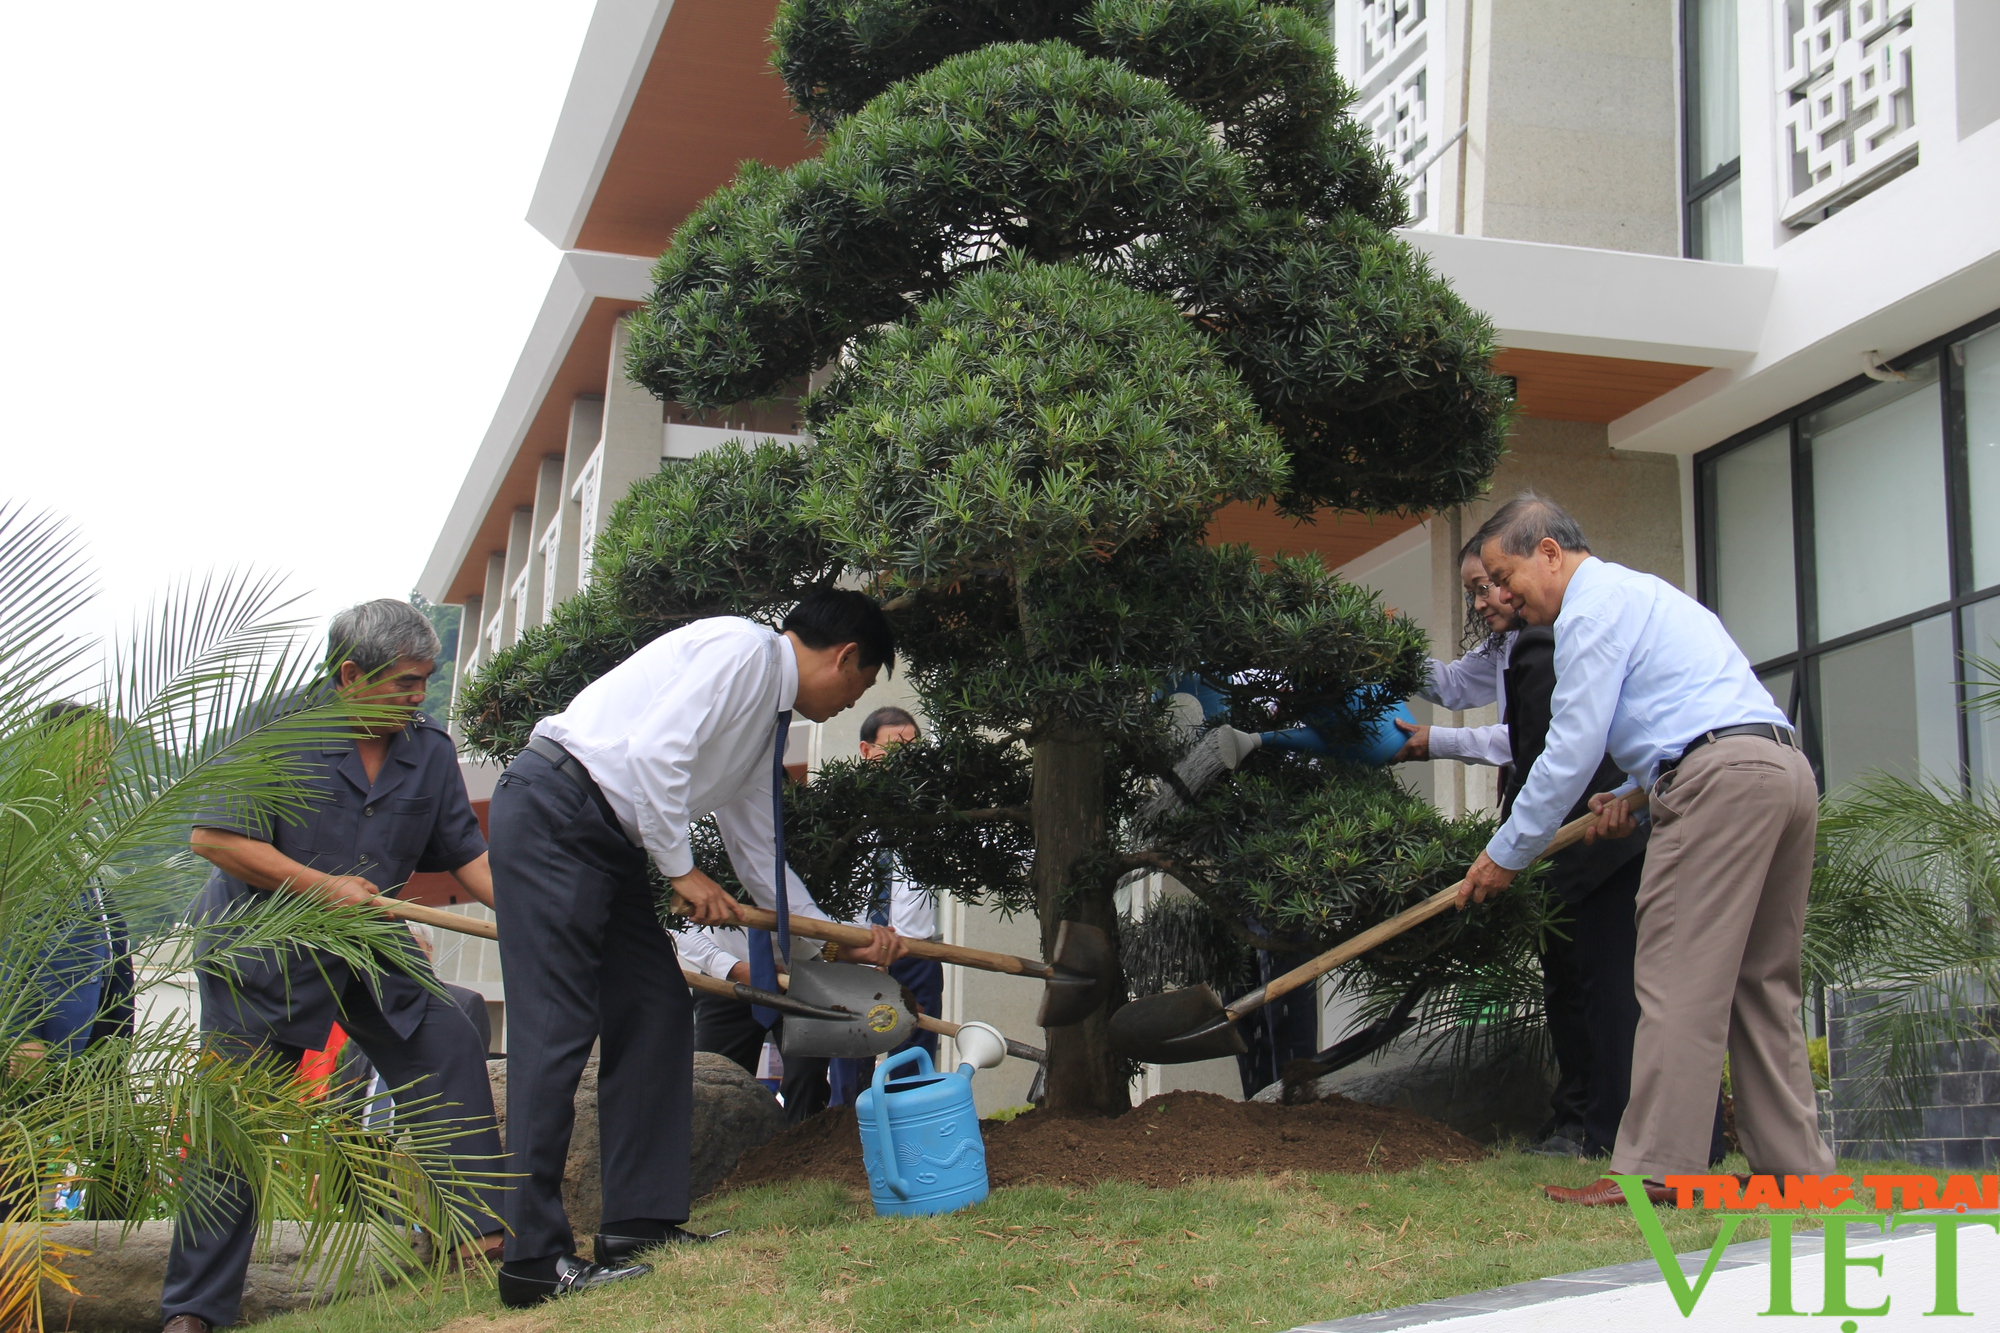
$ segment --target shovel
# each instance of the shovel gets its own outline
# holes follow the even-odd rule
[[[993,972],[1038,978],[1046,983],[1036,1022],[1044,1028],[1069,1026],[1081,1022],[1105,1002],[1115,961],[1109,939],[1100,929],[1068,920],[1060,925],[1052,963],[1024,957],[906,938],[907,954]],[[794,914],[789,918],[792,935],[864,948],[874,941],[867,929]],[[774,912],[739,904],[745,926],[775,932],[778,920]],[[676,894],[671,909],[685,916],[691,906]]]
[[[1356,936],[1225,1006],[1208,986],[1202,985],[1134,1000],[1113,1013],[1109,1026],[1112,1044],[1119,1053],[1147,1064],[1184,1063],[1244,1054],[1249,1049],[1236,1025],[1247,1015],[1454,907],[1464,880]],[[1598,817],[1588,814],[1561,827],[1542,855],[1549,856],[1579,842]],[[1637,792],[1623,798],[1635,815],[1648,804],[1645,792]]]
[[[802,962],[814,968],[865,973],[877,980],[816,977],[817,991],[809,983],[807,995],[774,994],[742,983],[730,982],[685,968],[682,974],[692,989],[769,1008],[816,1024],[867,1025],[876,992],[884,990],[885,973],[858,965],[802,960],[793,964],[795,975]],[[378,895],[371,903],[390,917],[491,940],[499,938],[496,924]],[[892,1002],[909,1020],[899,1026],[903,1036],[911,1026],[956,1038],[963,1026],[916,1012],[898,993]],[[1004,1037],[1007,1055],[1042,1064],[1047,1054],[1040,1048]],[[866,984],[869,1004],[859,1010],[843,996],[858,1001]],[[879,1053],[901,1043],[900,1037],[860,1054]],[[834,1002],[822,1005],[811,1001],[812,994],[828,997]]]

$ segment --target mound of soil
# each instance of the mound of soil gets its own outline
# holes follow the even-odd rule
[[[1036,1183],[1084,1186],[1115,1178],[1166,1188],[1191,1179],[1292,1171],[1340,1173],[1407,1169],[1425,1161],[1464,1162],[1485,1156],[1484,1148],[1445,1126],[1412,1112],[1354,1102],[1338,1096],[1297,1106],[1235,1101],[1207,1093],[1182,1091],[1159,1095],[1117,1118],[1071,1116],[1037,1110],[1007,1122],[982,1122],[990,1180],[996,1186]],[[854,1108],[841,1106],[818,1114],[745,1155],[719,1190],[806,1178],[832,1180],[867,1189]]]

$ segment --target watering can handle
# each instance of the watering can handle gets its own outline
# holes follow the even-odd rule
[[[891,1071],[912,1063],[924,1065],[924,1072],[931,1072],[928,1052],[919,1046],[891,1055],[876,1068],[871,1085],[874,1096],[875,1131],[886,1182],[898,1199],[908,1200],[910,1191],[898,1168],[890,1122],[885,1086]]]

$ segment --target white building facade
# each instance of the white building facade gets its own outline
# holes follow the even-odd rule
[[[1409,180],[1412,243],[1496,324],[1519,414],[1494,497],[1531,485],[1573,509],[1601,555],[1668,577],[1714,606],[1798,724],[1829,788],[1878,770],[1989,782],[2000,769],[2000,732],[1964,707],[1965,654],[2000,655],[2000,76],[2000,0],[1338,0],[1329,16],[1358,116]],[[774,0],[606,0],[595,14],[528,219],[563,252],[549,295],[418,586],[429,599],[464,605],[460,681],[589,580],[591,544],[633,481],[730,436],[796,433],[786,407],[695,418],[623,379],[624,318],[649,292],[648,268],[688,210],[751,156],[781,167],[815,152],[763,59]],[[1446,657],[1463,624],[1454,555],[1491,503],[1410,523],[1231,528],[1264,548],[1310,549],[1420,621]],[[1033,989],[1000,978],[954,973],[947,1013],[1027,1030]],[[1439,763],[1406,774],[1449,813],[1492,805],[1492,772]],[[942,914],[954,938],[1031,953],[1033,926],[954,905]],[[1235,1093],[1235,1073],[1220,1062],[1151,1073],[1146,1091],[1191,1085]],[[1012,1062],[980,1094],[995,1105],[1021,1100],[1029,1073]],[[839,722],[800,743],[831,757],[854,749]],[[465,978],[499,996],[497,961],[468,952]]]

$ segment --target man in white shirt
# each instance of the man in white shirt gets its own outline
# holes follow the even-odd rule
[[[893,632],[878,606],[860,593],[827,589],[808,593],[785,620],[783,634],[734,616],[700,620],[655,640],[582,691],[562,714],[545,719],[496,787],[490,814],[495,901],[509,1005],[509,1170],[516,1174],[503,1204],[508,1233],[499,1289],[504,1303],[521,1306],[649,1272],[631,1256],[647,1246],[686,1240],[692,1085],[691,999],[647,877],[649,856],[703,926],[741,920],[735,900],[693,863],[688,825],[713,813],[737,876],[760,907],[811,911],[804,885],[783,863],[780,810],[783,744],[792,711],[821,722],[852,705],[894,659]],[[576,1088],[594,1042],[600,1042],[599,1103],[604,1218],[592,1264],[578,1258],[560,1197]],[[841,951],[851,961],[888,965],[903,952],[893,933],[883,928],[867,948]]]
[[[1548,500],[1527,492],[1499,508],[1479,532],[1483,564],[1530,624],[1552,625],[1556,636],[1556,682],[1548,740],[1508,818],[1469,870],[1461,901],[1482,901],[1505,888],[1545,847],[1606,753],[1651,796],[1652,837],[1637,901],[1638,946],[1634,980],[1641,1006],[1629,1100],[1612,1157],[1612,1173],[1645,1175],[1650,1193],[1666,1175],[1704,1173],[1725,1047],[1729,1052],[1739,1136],[1754,1173],[1823,1175],[1834,1163],[1821,1137],[1800,1015],[1802,931],[1816,834],[1817,788],[1794,732],[1714,614],[1662,580],[1591,556],[1573,519]],[[1624,837],[1634,825],[1613,792],[1590,798],[1601,819],[1593,834]],[[1606,1206],[1623,1203],[1620,1189],[1609,1179],[1581,1190],[1546,1188],[1557,1201]]]

